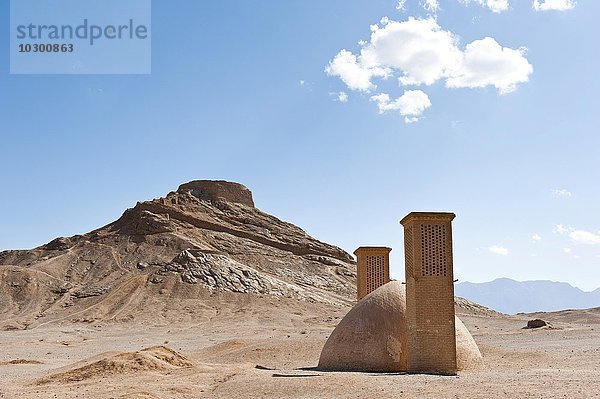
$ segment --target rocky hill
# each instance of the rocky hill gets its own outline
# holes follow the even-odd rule
[[[57,238],[45,245],[31,250],[0,252],[0,328],[17,329],[65,320],[85,321],[135,319],[162,312],[189,302],[196,311],[208,306],[211,299],[225,301],[236,293],[249,293],[251,297],[288,298],[334,305],[349,304],[355,296],[355,265],[352,257],[340,248],[319,241],[311,237],[300,228],[261,211],[255,207],[252,192],[240,184],[222,181],[192,181],[161,198],[139,203],[129,209],[116,221],[84,235]]]

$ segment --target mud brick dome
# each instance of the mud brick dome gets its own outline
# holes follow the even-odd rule
[[[397,281],[391,281],[366,296],[342,319],[327,341],[321,353],[318,367],[323,370],[340,371],[401,372],[408,371],[408,359],[409,345],[406,315],[406,301],[405,286]],[[477,367],[482,364],[482,356],[471,335],[459,318],[455,317],[457,365],[459,371]]]

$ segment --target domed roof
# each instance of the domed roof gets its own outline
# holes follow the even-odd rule
[[[399,282],[391,281],[366,296],[354,306],[336,327],[327,341],[321,353],[318,368],[326,370],[365,371],[393,372],[407,371],[407,336],[405,316],[406,303],[404,286]]]
[[[331,334],[321,353],[318,368],[325,370],[350,371],[400,372],[407,371],[408,357],[407,328],[405,316],[406,307],[405,286],[397,281],[391,281],[372,292],[356,304],[341,321]],[[457,347],[457,364],[458,370],[464,370],[482,364],[482,358],[478,348],[471,335],[459,318],[455,316],[455,323]]]
[[[483,364],[483,359],[475,341],[466,327],[459,318],[455,316],[456,344],[457,368],[459,371],[477,368]]]

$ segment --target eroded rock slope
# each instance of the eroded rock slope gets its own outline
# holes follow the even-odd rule
[[[295,225],[283,221],[256,208],[251,192],[241,184],[221,181],[194,181],[182,185],[164,197],[140,203],[125,212],[117,221],[84,235],[58,238],[38,248],[22,251],[5,251],[0,254],[0,328],[23,328],[60,320],[106,320],[133,319],[148,311],[149,304],[160,307],[170,300],[193,299],[204,302],[220,293],[238,293],[293,298],[306,301],[339,304],[349,304],[355,294],[355,269],[353,258],[340,248],[316,240]]]

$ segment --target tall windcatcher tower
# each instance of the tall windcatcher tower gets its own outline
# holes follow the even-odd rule
[[[357,258],[357,299],[359,300],[371,292],[390,281],[389,264],[389,254],[392,248],[384,247],[360,247],[353,252]]]
[[[456,215],[452,213],[411,212],[399,222],[404,226],[406,289],[406,316],[408,331],[408,371],[452,375],[457,374],[454,296],[452,240],[452,221]]]

